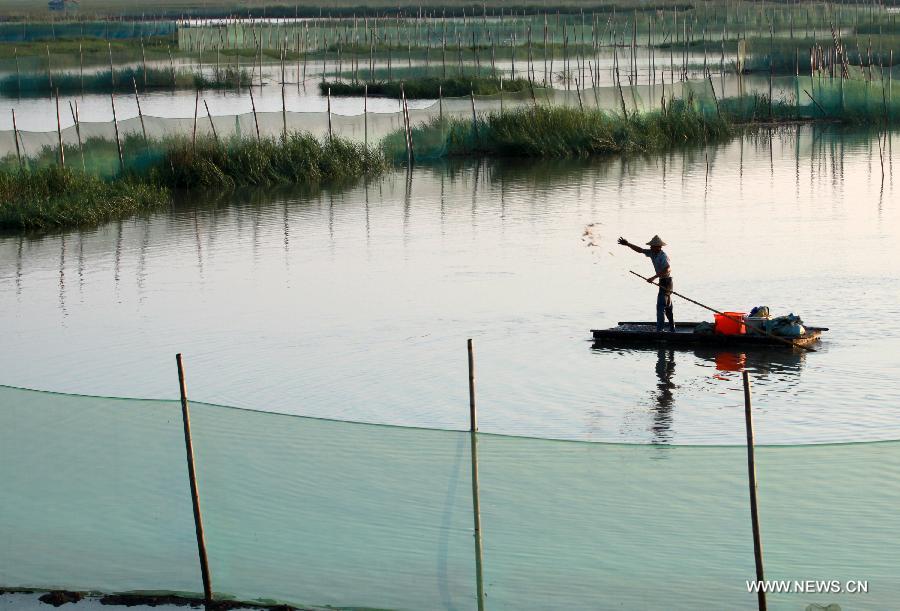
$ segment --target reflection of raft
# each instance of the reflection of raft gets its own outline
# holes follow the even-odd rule
[[[694,333],[695,328],[701,323],[695,322],[676,323],[676,332],[657,332],[655,322],[619,322],[617,327],[603,330],[591,330],[596,344],[607,345],[644,345],[653,347],[661,345],[676,347],[682,346],[687,347],[703,346],[729,348],[749,348],[755,347],[791,349],[789,345],[772,337],[752,332],[739,335],[729,335]],[[806,327],[806,333],[796,338],[782,338],[794,346],[807,346],[818,341],[826,328]]]

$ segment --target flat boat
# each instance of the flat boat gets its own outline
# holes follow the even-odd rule
[[[786,348],[808,346],[820,340],[822,332],[829,330],[823,327],[806,327],[806,332],[801,336],[794,338],[785,337],[780,340],[749,329],[747,334],[728,335],[709,333],[695,333],[695,329],[701,322],[686,322],[676,323],[675,333],[667,331],[656,332],[656,322],[619,322],[617,327],[591,331],[596,345],[641,345],[655,346],[659,345],[693,347],[702,346],[726,348]]]

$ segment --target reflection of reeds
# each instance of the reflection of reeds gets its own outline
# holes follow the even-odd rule
[[[20,169],[15,156],[8,156],[0,162],[0,227],[12,229],[43,230],[60,227],[98,224],[112,218],[126,217],[170,203],[173,188],[229,188],[240,185],[268,185],[302,183],[309,185],[338,184],[381,173],[389,165],[380,150],[338,138],[319,140],[307,133],[289,133],[283,138],[234,138],[223,141],[202,137],[194,143],[187,136],[146,141],[139,135],[129,135],[122,143],[125,172],[119,172],[118,149],[114,141],[92,138],[84,142],[85,172],[81,168],[80,155],[69,154],[69,168],[58,168],[56,147],[45,146]]]
[[[135,82],[140,90],[181,89],[208,89],[223,88],[230,89],[249,86],[251,77],[248,71],[227,67],[215,72],[210,76],[197,72],[156,68],[125,68],[81,75],[77,72],[70,72],[13,74],[0,79],[0,94],[11,95],[47,95],[57,90],[62,94],[73,94],[81,92],[104,93],[118,92],[125,93],[133,93]]]

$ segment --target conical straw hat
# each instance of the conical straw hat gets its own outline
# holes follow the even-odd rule
[[[666,245],[666,244],[658,235],[654,235],[652,239],[648,242],[647,241],[647,245],[652,246],[659,246],[661,247]]]

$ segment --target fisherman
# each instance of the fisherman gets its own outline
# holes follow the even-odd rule
[[[672,301],[673,283],[669,256],[661,249],[667,244],[656,234],[647,244],[651,248],[645,249],[630,243],[623,237],[618,238],[618,243],[650,258],[655,270],[656,274],[646,280],[652,284],[654,280],[659,279],[659,289],[656,310],[657,317],[656,324],[656,332],[662,332],[664,324],[664,316],[669,320],[669,332],[675,332],[675,326]]]

